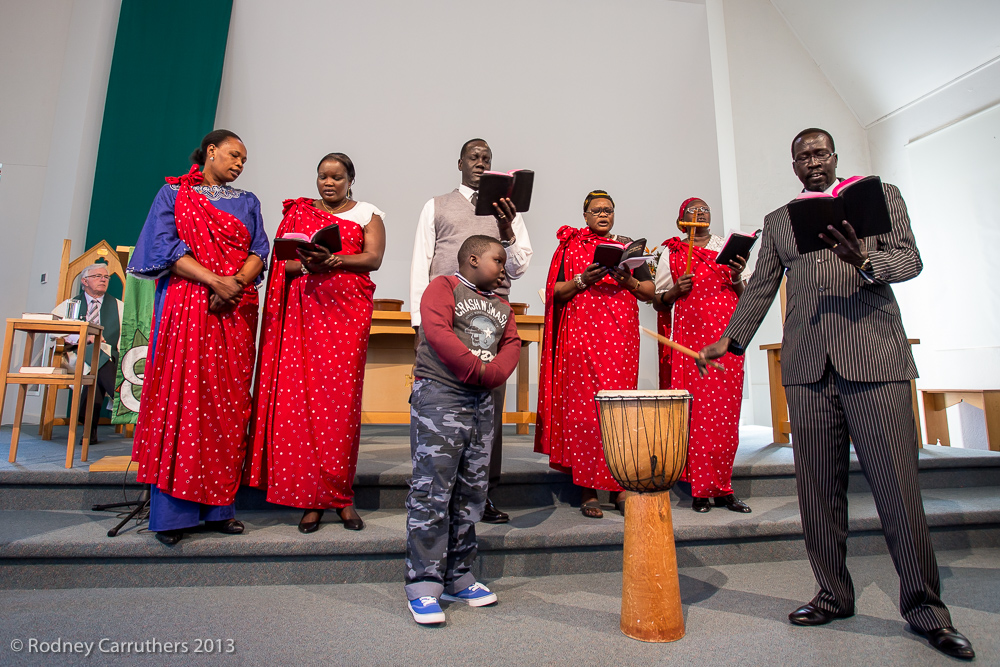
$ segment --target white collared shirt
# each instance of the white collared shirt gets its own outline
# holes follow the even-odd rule
[[[435,213],[434,199],[432,198],[424,206],[418,219],[411,264],[410,287],[410,304],[411,324],[414,328],[420,325],[420,303],[422,295],[430,281],[430,269],[436,243],[436,233],[434,225]],[[512,281],[521,277],[527,269],[533,252],[531,247],[527,228],[519,212],[512,222],[512,231],[515,238],[513,243],[506,248],[507,260],[505,267],[507,277]],[[469,202],[476,191],[461,183],[458,190]]]

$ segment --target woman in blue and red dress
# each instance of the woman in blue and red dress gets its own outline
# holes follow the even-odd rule
[[[548,454],[552,468],[572,474],[574,484],[581,487],[581,512],[592,519],[604,516],[597,498],[597,490],[609,491],[613,502],[623,509],[619,495],[623,490],[612,476],[605,461],[595,400],[598,390],[635,390],[638,382],[639,335],[638,300],[649,301],[653,295],[654,286],[645,263],[634,271],[608,270],[594,262],[595,248],[602,244],[628,245],[632,239],[611,234],[614,223],[614,202],[607,192],[595,189],[584,200],[585,227],[576,229],[566,225],[557,231],[559,244],[551,263],[546,286],[544,330],[534,451]]]
[[[682,231],[690,229],[693,236],[691,268],[687,272],[688,240],[676,237],[667,240],[656,271],[656,296],[652,303],[659,312],[661,332],[664,324],[669,324],[671,307],[673,312],[672,340],[696,351],[719,339],[730,319],[744,288],[742,273],[746,265],[745,258],[737,257],[727,267],[714,262],[724,244],[723,238],[711,234],[709,227],[680,227],[682,221],[711,223],[710,209],[702,199],[690,198],[683,202],[679,210],[678,225]],[[674,351],[661,356],[661,388],[687,389],[693,396],[687,465],[681,479],[690,483],[694,511],[707,513],[711,508],[710,501],[736,512],[750,512],[751,508],[735,496],[731,484],[733,464],[738,444],[740,411],[743,392],[743,357],[728,353],[718,361],[726,368],[725,372],[709,369],[702,378],[693,359]],[[669,388],[662,385],[662,377],[669,377]]]
[[[362,391],[375,286],[368,274],[381,266],[385,245],[384,213],[371,204],[351,199],[356,167],[344,153],[330,153],[321,160],[316,171],[320,199],[304,198],[284,201],[285,216],[278,229],[277,238],[293,232],[311,238],[316,231],[337,223],[343,248],[334,254],[321,247],[311,251],[299,251],[299,260],[274,261],[268,282],[261,339],[251,450],[246,465],[244,482],[267,491],[267,502],[304,509],[298,528],[303,534],[317,531],[325,509],[335,509],[346,529],[359,530],[365,526],[353,505],[353,483],[358,456]]]
[[[151,484],[150,528],[164,544],[176,544],[187,530],[204,521],[207,528],[229,534],[243,533],[244,525],[235,519],[234,501],[245,456],[258,312],[257,282],[268,255],[268,240],[263,228],[259,200],[251,193],[228,185],[240,176],[247,159],[247,149],[238,136],[226,129],[209,132],[191,157],[194,166],[187,175],[169,179],[156,196],[132,256],[128,271],[139,277],[157,280],[152,328],[132,457],[138,464],[138,482]]]

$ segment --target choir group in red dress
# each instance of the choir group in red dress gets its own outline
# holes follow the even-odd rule
[[[364,525],[353,506],[353,483],[358,455],[362,390],[375,287],[368,273],[379,268],[385,246],[384,213],[349,196],[355,168],[346,154],[329,154],[319,163],[317,185],[321,198],[287,200],[277,235],[313,233],[335,222],[340,227],[342,250],[299,250],[299,260],[273,261],[267,283],[253,397],[251,391],[258,306],[256,284],[269,254],[257,198],[227,185],[240,175],[247,149],[233,133],[219,129],[205,137],[189,175],[169,180],[152,208],[128,270],[158,281],[150,356],[132,457],[139,462],[139,480],[154,487],[150,527],[164,543],[173,544],[201,522],[224,533],[241,533],[244,525],[234,518],[233,502],[240,482],[265,491],[268,502],[303,509],[300,531],[315,532],[325,509],[335,509],[347,528],[358,530]],[[591,191],[584,203],[585,228],[561,227],[547,280],[535,450],[549,456],[551,467],[571,474],[582,495],[581,512],[589,518],[602,517],[597,491],[611,492],[611,501],[623,510],[623,492],[605,464],[594,397],[599,390],[635,389],[638,381],[638,301],[655,302],[662,330],[672,329],[676,340],[696,350],[718,338],[742,291],[738,268],[715,265],[716,248],[695,247],[691,276],[684,275],[687,245],[676,238],[665,242],[672,288],[660,291],[648,267],[608,270],[593,261],[596,246],[606,243],[628,244],[632,239],[614,235],[614,201],[606,191]],[[696,502],[713,498],[737,512],[750,509],[732,495],[730,480],[737,443],[743,359],[729,355],[722,360],[728,372],[700,376],[693,361],[677,355],[661,358],[661,388],[686,389],[694,394],[689,465],[684,475]]]

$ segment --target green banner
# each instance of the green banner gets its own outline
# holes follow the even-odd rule
[[[186,173],[190,165],[187,158],[214,125],[233,0],[172,0],[168,3],[145,0],[122,0],[104,113],[85,248],[105,239],[113,246],[134,245],[155,196],[167,176]]]
[[[137,279],[131,274],[127,276],[124,297],[124,305],[121,326],[120,353],[120,362],[118,366],[111,420],[113,424],[136,424],[151,328],[156,281]]]

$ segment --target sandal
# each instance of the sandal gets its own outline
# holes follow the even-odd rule
[[[582,513],[585,517],[599,519],[604,516],[598,499],[595,498],[582,503],[580,508]]]

